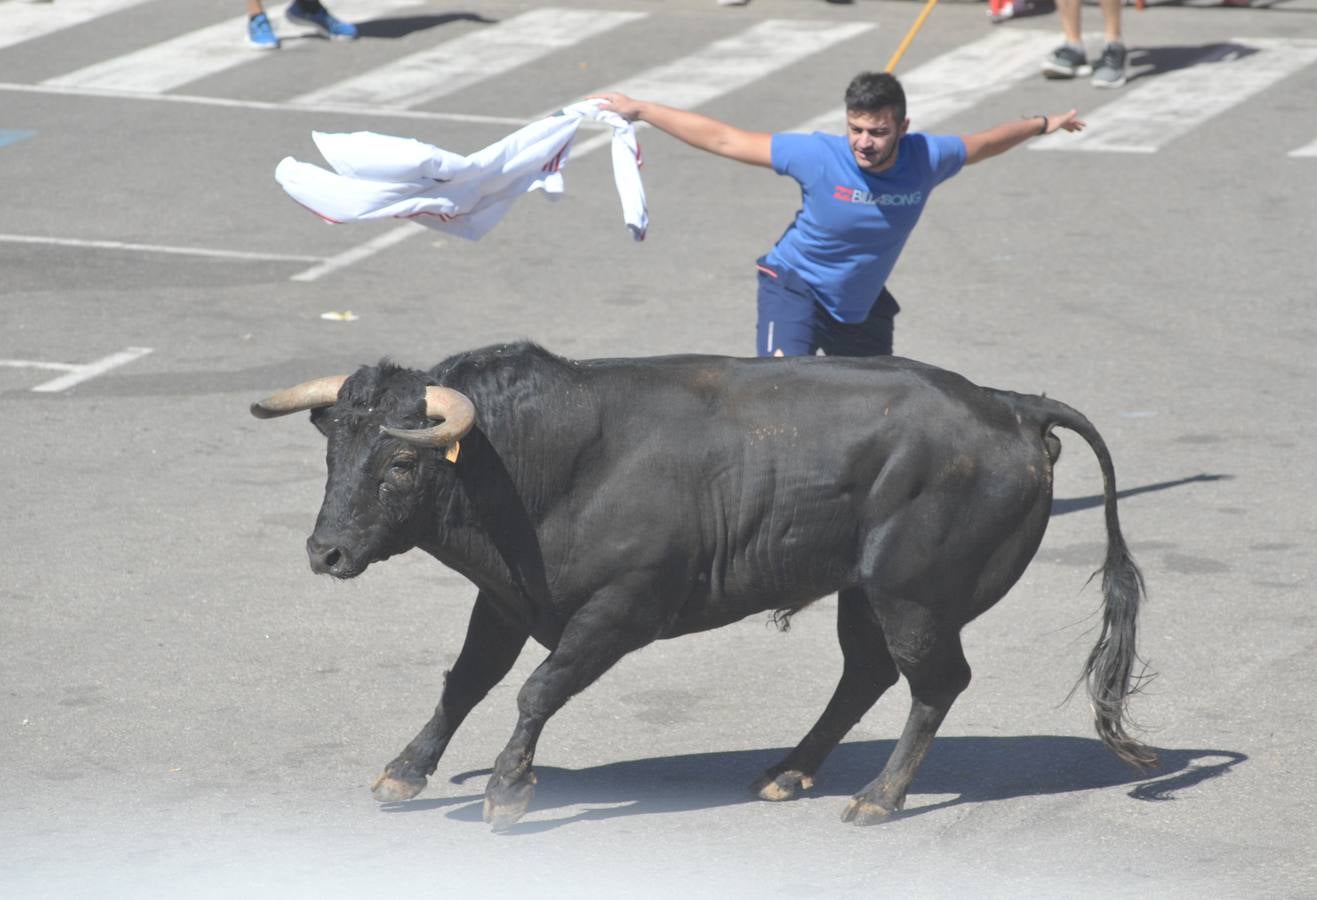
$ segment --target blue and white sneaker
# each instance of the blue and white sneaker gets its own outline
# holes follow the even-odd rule
[[[266,14],[262,12],[249,18],[247,39],[249,44],[258,49],[274,50],[280,48],[280,40],[276,34]]]
[[[331,40],[355,40],[358,36],[358,30],[355,25],[340,20],[334,16],[317,0],[306,2],[302,0],[294,0],[286,10],[286,16],[290,21],[313,26]]]

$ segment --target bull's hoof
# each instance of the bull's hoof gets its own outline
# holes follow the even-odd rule
[[[782,801],[794,799],[801,792],[813,788],[813,778],[797,770],[788,770],[777,773],[767,772],[752,785],[751,791],[760,799],[770,801]]]
[[[427,785],[427,777],[420,775],[402,775],[392,774],[386,769],[373,784],[371,788],[372,794],[375,800],[382,803],[400,802],[412,799],[420,793]]]
[[[877,803],[862,796],[855,796],[842,814],[842,821],[861,826],[880,824],[889,820],[894,814],[896,810],[890,810]]]
[[[513,826],[525,815],[533,798],[537,779],[533,771],[529,771],[518,780],[510,783],[501,783],[493,777],[486,791],[483,810],[484,821],[496,832],[503,831]]]

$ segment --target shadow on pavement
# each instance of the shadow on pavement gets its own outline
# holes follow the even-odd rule
[[[1232,479],[1233,475],[1200,473],[1196,475],[1174,480],[1161,482],[1117,491],[1118,500],[1144,493],[1158,491],[1194,483],[1209,482]],[[1051,511],[1051,516],[1056,516],[1102,506],[1105,500],[1101,494],[1067,499],[1054,498]]]
[[[957,796],[903,812],[901,819],[962,804],[1130,785],[1129,797],[1145,801],[1173,801],[1175,793],[1220,776],[1249,757],[1235,751],[1200,749],[1157,749],[1160,767],[1142,775],[1122,764],[1096,739],[1061,736],[1027,736],[1023,737],[943,737],[936,739],[910,791],[911,802],[918,803],[920,794]],[[748,791],[752,781],[787,754],[787,747],[646,758],[580,769],[535,766],[538,783],[531,810],[542,812],[581,805],[604,805],[550,821],[520,822],[505,834],[542,833],[574,822],[603,820],[634,815],[701,810],[758,802]],[[895,745],[894,739],[844,743],[831,754],[806,797],[848,797],[876,777]],[[482,798],[467,796],[416,800],[382,806],[387,813],[422,812],[473,801],[446,814],[455,820],[481,822]],[[488,777],[488,769],[461,773],[450,779],[454,785]]]
[[[1196,46],[1180,45],[1130,48],[1127,62],[1129,70],[1128,82],[1132,83],[1139,79],[1161,75],[1199,65],[1205,65],[1243,58],[1259,52],[1257,48],[1231,42],[1221,42]]]
[[[484,24],[496,24],[498,20],[486,18],[478,13],[461,13],[417,15],[375,19],[355,22],[361,37],[395,39],[417,32],[459,21],[469,21]]]

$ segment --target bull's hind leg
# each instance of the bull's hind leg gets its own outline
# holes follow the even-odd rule
[[[453,734],[470,711],[512,667],[528,637],[527,630],[504,620],[482,594],[478,596],[472,612],[464,644],[451,671],[447,673],[440,701],[432,717],[419,733],[395,759],[388,764],[372,786],[373,797],[380,802],[392,802],[410,799],[423,790]]]
[[[910,684],[912,703],[905,727],[895,749],[879,776],[854,797],[843,813],[842,820],[862,825],[880,823],[902,808],[910,785],[952,703],[970,682],[970,668],[962,651],[958,629],[940,626],[925,607],[911,603],[878,604],[879,617],[887,637],[889,647],[898,667]]]
[[[898,680],[898,671],[887,647],[883,633],[865,596],[859,589],[847,589],[838,594],[837,632],[844,658],[843,672],[829,704],[814,726],[795,749],[779,763],[766,771],[752,786],[753,793],[764,800],[786,800],[811,787],[815,773],[826,757],[888,688]]]

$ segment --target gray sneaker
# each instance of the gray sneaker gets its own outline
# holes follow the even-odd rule
[[[1078,76],[1088,75],[1093,71],[1084,52],[1076,49],[1067,44],[1063,44],[1051,53],[1044,61],[1042,65],[1042,74],[1049,79],[1069,79]]]
[[[1097,66],[1093,72],[1091,82],[1095,87],[1104,88],[1116,88],[1125,84],[1127,80],[1126,69],[1126,60],[1127,52],[1125,46],[1118,42],[1107,43]]]

